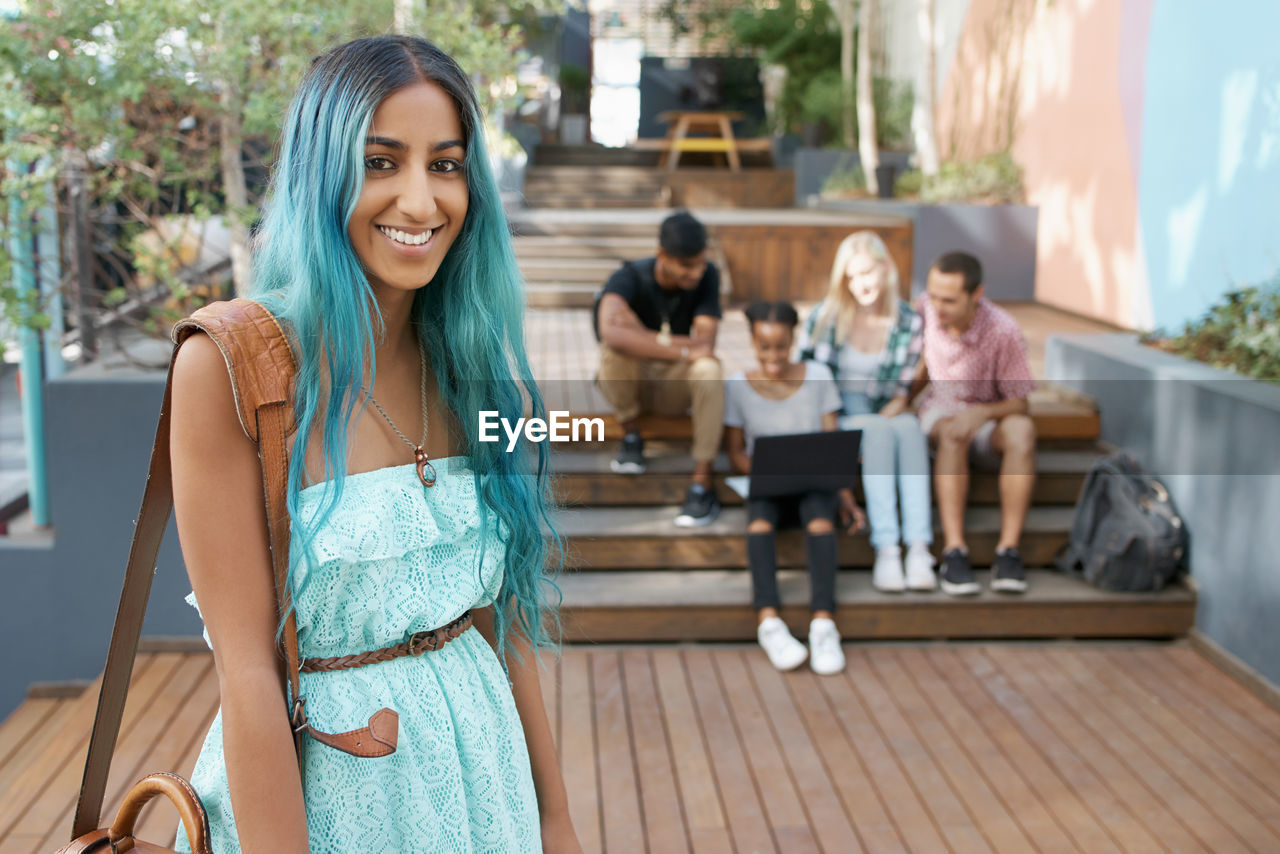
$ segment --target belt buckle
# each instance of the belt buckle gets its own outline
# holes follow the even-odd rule
[[[418,632],[411,635],[408,640],[408,648],[410,656],[419,657],[427,651],[434,648],[434,645],[429,645],[434,640],[435,634],[435,630]]]

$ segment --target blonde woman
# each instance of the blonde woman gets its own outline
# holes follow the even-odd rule
[[[842,398],[841,428],[862,430],[863,484],[872,545],[876,551],[872,584],[881,591],[932,590],[936,585],[931,552],[932,534],[927,439],[907,405],[923,347],[923,320],[899,295],[899,273],[882,240],[874,232],[862,231],[847,236],[838,248],[832,269],[828,294],[811,312],[799,337],[800,358],[821,361],[831,368]],[[904,560],[900,541],[908,545]]]

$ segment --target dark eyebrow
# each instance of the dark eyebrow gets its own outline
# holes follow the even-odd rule
[[[379,146],[399,150],[405,150],[406,144],[392,138],[377,136],[366,136],[366,146]]]
[[[368,136],[366,139],[366,146],[379,146],[401,151],[405,150],[407,147],[404,143],[392,138],[377,136]],[[433,148],[433,152],[438,152],[452,148],[464,148],[464,143],[460,140],[447,140],[436,144]]]

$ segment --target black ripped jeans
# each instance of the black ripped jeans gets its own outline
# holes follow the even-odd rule
[[[816,519],[834,520],[838,502],[837,494],[830,491],[816,490],[795,496],[749,499],[747,503],[748,525],[758,519],[765,519],[774,529],[766,533],[747,533],[748,566],[753,582],[753,606],[756,611],[767,607],[780,608],[777,584],[777,558],[775,533],[781,523],[793,521],[797,517],[806,532],[806,549],[811,588],[811,607],[813,611],[835,611],[835,584],[837,565],[836,537],[834,532],[814,534],[808,532],[808,524]]]

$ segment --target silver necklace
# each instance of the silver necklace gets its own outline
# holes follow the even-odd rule
[[[366,391],[366,396],[400,439],[414,451],[417,474],[425,487],[433,487],[437,479],[437,474],[425,450],[428,432],[427,374],[425,351],[420,340],[418,344],[421,370],[420,393],[423,421],[422,441],[416,445],[403,434],[372,395],[371,389]]]

